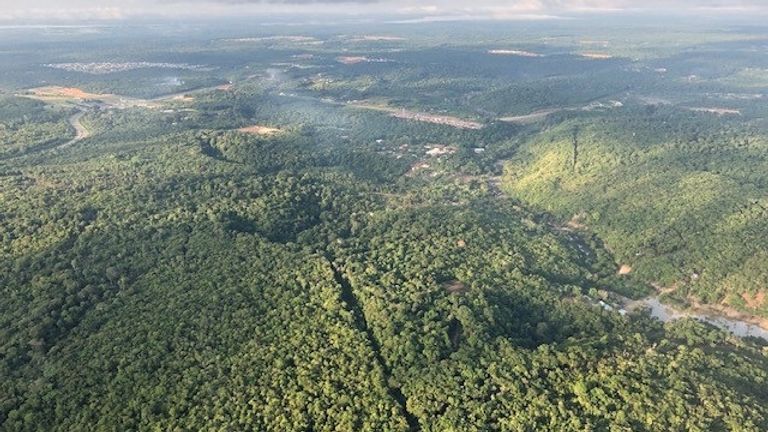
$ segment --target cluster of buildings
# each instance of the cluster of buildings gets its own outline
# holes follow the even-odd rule
[[[61,63],[45,64],[46,67],[64,70],[74,72],[78,72],[99,75],[145,68],[154,68],[192,70],[208,71],[212,68],[200,65],[194,65],[183,63],[136,62],[96,62],[94,63]]]

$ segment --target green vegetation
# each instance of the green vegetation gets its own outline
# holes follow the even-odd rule
[[[6,158],[25,153],[51,147],[66,141],[71,134],[66,119],[66,113],[54,111],[46,107],[44,103],[23,98],[0,95],[0,159]]]
[[[768,430],[768,341],[740,337],[693,320],[660,323],[642,310],[623,310],[625,302],[654,294],[653,285],[676,288],[663,297],[679,305],[727,303],[737,309],[766,317],[768,145],[763,110],[742,88],[758,86],[749,71],[765,67],[749,53],[756,42],[738,31],[681,32],[678,46],[661,43],[654,33],[565,27],[565,37],[533,23],[523,31],[499,25],[436,25],[427,29],[410,26],[350,27],[342,35],[311,27],[303,37],[250,37],[252,30],[219,28],[184,37],[159,34],[156,43],[122,28],[108,44],[71,34],[52,49],[50,41],[24,42],[11,29],[5,43],[30,56],[0,65],[0,82],[11,89],[0,102],[0,431],[242,430],[247,431],[585,431]],[[39,65],[58,62],[97,62],[110,55],[123,60],[199,64],[211,67],[182,73],[184,84],[171,89],[168,69],[145,69],[100,75],[64,72]],[[177,97],[121,104],[120,97],[52,104],[26,98],[23,90],[42,85],[79,86],[92,92],[147,97],[178,91]],[[482,123],[481,129],[463,129],[364,107],[360,100],[434,116],[454,116]],[[580,58],[585,38],[609,38],[611,59]],[[489,49],[532,50],[546,57],[490,55]],[[79,112],[91,135],[76,139],[71,118]],[[401,34],[402,39],[370,40],[354,34]],[[728,66],[719,66],[718,53],[735,48]],[[523,121],[506,119],[540,110],[549,113]],[[344,64],[342,56],[388,60]],[[684,78],[704,69],[699,81]]]
[[[691,295],[708,303],[728,302],[751,312],[766,315],[768,304],[759,302],[748,305],[743,301],[764,293],[768,275],[765,264],[768,202],[765,197],[768,190],[768,140],[757,128],[724,119],[713,124],[711,114],[693,114],[661,108],[650,110],[620,110],[609,115],[588,116],[562,123],[533,138],[507,167],[506,184],[510,192],[560,216],[563,220],[573,219],[597,232],[622,263],[629,264],[641,278],[676,288],[674,295],[681,299]]]

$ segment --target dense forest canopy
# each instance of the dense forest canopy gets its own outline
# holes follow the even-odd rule
[[[561,24],[496,22],[325,26],[221,26],[175,27],[53,28],[39,34],[25,28],[0,28],[0,431],[244,430],[263,431],[575,431],[768,430],[768,341],[756,326],[737,334],[695,319],[657,320],[643,307],[649,297],[673,305],[680,315],[725,315],[751,325],[768,323],[768,259],[768,58],[763,27],[670,28],[645,24],[627,28],[586,21]]]

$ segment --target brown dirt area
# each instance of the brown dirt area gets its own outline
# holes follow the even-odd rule
[[[260,135],[274,135],[283,131],[281,129],[269,127],[261,125],[255,125],[236,129],[240,132],[251,134]]]
[[[586,217],[586,214],[582,212],[574,215],[572,217],[565,225],[566,227],[577,230],[585,229],[587,228],[583,221]]]
[[[368,61],[370,60],[366,57],[360,56],[341,56],[343,57],[338,57],[336,60],[340,63],[348,65],[363,63]]]
[[[618,271],[618,274],[621,275],[626,275],[632,272],[632,267],[628,265],[624,264],[625,265],[621,265]]]
[[[455,280],[451,280],[446,282],[442,284],[443,287],[449,294],[458,295],[464,294],[469,288],[463,283],[459,281]]]
[[[758,326],[764,329],[768,329],[768,318],[752,315],[748,313],[742,312],[732,307],[725,305],[709,305],[700,303],[699,301],[689,296],[689,300],[691,304],[690,310],[699,313],[711,316],[720,316],[735,320],[741,321]]]
[[[355,101],[347,104],[347,106],[360,109],[367,109],[385,112],[389,113],[392,117],[415,121],[444,125],[460,129],[465,129],[478,130],[483,128],[484,124],[475,121],[467,120],[452,116],[411,111],[404,109],[369,101]]]
[[[660,295],[663,294],[667,294],[672,293],[678,289],[679,287],[677,283],[665,287],[660,285],[661,284],[653,283],[651,285]]]
[[[695,297],[690,295],[685,298],[690,305],[688,308],[681,310],[681,312],[691,312],[712,317],[722,317],[743,322],[761,327],[762,328],[768,330],[768,318],[758,316],[738,310],[728,304],[726,299],[720,304],[705,304]],[[657,284],[652,284],[659,294],[665,294],[673,292],[678,289],[677,283],[667,287],[662,287]],[[750,295],[750,300],[765,301],[766,292],[761,292],[756,295],[754,300]]]
[[[35,96],[43,99],[47,98],[54,99],[80,99],[84,100],[101,98],[106,95],[95,94],[86,92],[78,88],[70,87],[49,86],[45,87],[41,87],[32,89],[29,91]]]
[[[609,54],[605,53],[591,52],[583,52],[579,54],[582,57],[590,59],[608,59],[613,58],[613,56]]]
[[[156,108],[160,106],[159,99],[157,101],[131,98],[112,94],[99,94],[89,93],[78,88],[57,86],[46,86],[37,88],[30,89],[25,93],[18,94],[21,96],[37,99],[47,103],[54,104],[68,103],[86,101],[99,101],[105,105],[114,108],[142,107],[151,108]]]
[[[753,294],[745,292],[741,296],[745,303],[748,308],[753,309],[757,309],[761,307],[765,304],[766,296],[766,291],[758,291],[757,293]]]

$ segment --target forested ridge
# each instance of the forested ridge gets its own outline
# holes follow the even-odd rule
[[[642,293],[642,287],[616,277],[614,259],[592,238],[560,231],[516,202],[494,196],[481,184],[445,183],[455,201],[446,204],[443,193],[432,196],[387,185],[316,154],[305,155],[283,137],[254,139],[244,135],[175,135],[75,159],[30,166],[3,176],[4,219],[3,262],[3,426],[8,430],[244,429],[249,430],[515,430],[532,427],[565,430],[620,428],[636,430],[741,428],[759,430],[766,426],[765,357],[760,348],[691,322],[665,326],[640,316],[624,317],[605,311],[582,295],[600,296],[603,289]],[[221,150],[223,158],[211,157],[202,142]],[[411,203],[401,209],[388,208],[387,199]],[[261,143],[270,146],[269,159],[254,157],[264,151]]]
[[[749,99],[711,95],[760,80],[759,72],[743,72],[752,57],[753,41],[732,56],[732,68],[713,67],[712,53],[679,52],[703,36],[681,33],[673,47],[641,32],[610,33],[612,58],[593,59],[579,55],[583,43],[531,26],[536,38],[517,30],[457,26],[467,39],[455,43],[450,29],[437,24],[428,31],[408,29],[407,38],[372,40],[318,30],[310,36],[268,36],[237,41],[226,36],[181,42],[172,38],[149,48],[129,34],[123,47],[93,43],[94,54],[70,47],[66,54],[75,58],[135,56],[217,66],[207,70],[138,70],[95,76],[23,63],[1,65],[0,84],[20,86],[0,98],[0,431],[529,431],[768,431],[768,342],[756,337],[743,338],[690,318],[664,323],[623,304],[657,293],[682,308],[701,301],[764,316],[766,237],[766,141],[760,107]],[[77,85],[97,96],[41,95],[32,90],[41,82]],[[741,115],[697,111],[696,98],[721,98]],[[77,133],[67,119],[79,112],[91,135],[66,145]],[[498,56],[488,51],[507,47],[534,50],[543,57]],[[453,126],[433,116],[478,122],[478,129]],[[713,31],[710,37],[729,48],[733,37]],[[394,117],[392,109],[420,113],[421,119]],[[55,55],[35,45],[31,59]],[[704,79],[684,82],[694,66]],[[156,99],[173,87],[181,93]]]
[[[631,263],[634,271],[664,286],[676,286],[671,296],[684,304],[690,295],[709,303],[725,302],[765,315],[764,302],[749,303],[751,297],[762,296],[768,274],[760,263],[766,262],[766,198],[766,140],[759,128],[734,122],[712,125],[705,114],[683,114],[659,108],[654,110],[628,111],[606,119],[582,118],[557,126],[531,141],[509,165],[505,179],[507,190],[567,219],[572,219],[593,229],[608,243],[623,262]],[[579,157],[576,163],[572,141],[579,141]]]

